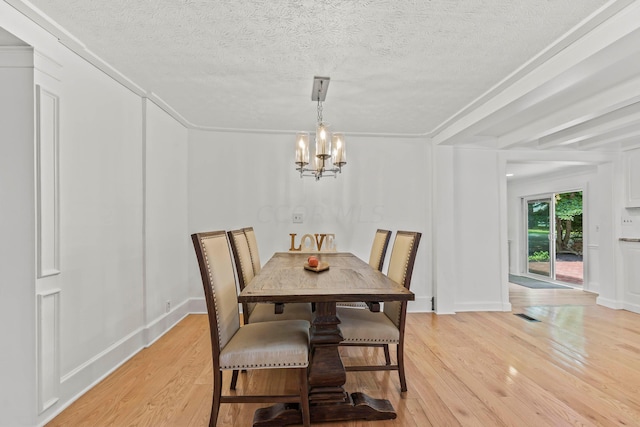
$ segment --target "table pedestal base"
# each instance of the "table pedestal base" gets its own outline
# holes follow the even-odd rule
[[[363,420],[370,421],[396,419],[396,414],[390,402],[384,399],[375,399],[359,392],[350,394],[348,401],[342,404],[317,404],[310,407],[311,422],[314,423],[347,420]],[[254,414],[253,427],[265,427],[280,426],[303,423],[298,404],[277,404],[270,407],[258,409]]]
[[[340,322],[336,315],[336,302],[321,302],[316,304],[316,309],[310,331],[310,361],[308,373],[310,414],[311,422],[323,422],[347,420],[365,420],[369,421],[395,419],[396,414],[389,400],[371,398],[363,393],[357,392],[349,394],[342,388],[346,381],[346,372],[338,351],[338,347],[343,338],[338,326]],[[282,403],[257,410],[254,416],[253,427],[280,426],[303,423],[298,404],[286,404]]]

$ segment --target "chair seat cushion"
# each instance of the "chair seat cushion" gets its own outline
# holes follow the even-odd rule
[[[339,326],[342,332],[344,339],[343,343],[380,343],[395,344],[399,343],[399,330],[384,312],[374,313],[367,309],[363,309],[343,307],[337,307],[337,315],[341,322]]]
[[[305,320],[285,320],[281,321],[254,323],[242,326],[235,334],[220,353],[220,369],[224,370],[237,369],[258,369],[296,367],[308,367],[309,331],[310,323]]]
[[[265,322],[270,321],[293,320],[306,320],[311,322],[312,318],[311,303],[289,303],[285,304],[283,313],[275,314],[273,304],[259,303],[254,308],[249,317],[249,323]]]

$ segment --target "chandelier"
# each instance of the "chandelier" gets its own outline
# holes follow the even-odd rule
[[[335,133],[331,134],[327,123],[324,123],[322,113],[322,102],[325,100],[330,78],[315,76],[314,80],[311,99],[317,102],[317,122],[315,136],[315,153],[310,162],[309,145],[309,132],[298,132],[296,136],[295,151],[295,158],[296,170],[299,171],[301,178],[306,176],[313,177],[318,181],[320,178],[330,176],[337,177],[338,173],[342,173],[342,168],[346,163],[346,148],[343,133]]]

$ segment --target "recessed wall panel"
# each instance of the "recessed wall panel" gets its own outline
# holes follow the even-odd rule
[[[59,97],[39,86],[39,84],[36,88],[36,127],[37,171],[37,212],[38,278],[54,275],[60,273],[59,262],[59,202],[58,165],[59,105]]]
[[[45,293],[38,294],[38,309],[37,313],[38,317],[37,330],[37,360],[38,398],[38,412],[42,413],[57,402],[59,398],[60,379],[59,356],[59,300],[60,290],[56,289]]]

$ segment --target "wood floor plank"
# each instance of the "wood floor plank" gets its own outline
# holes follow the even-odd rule
[[[621,392],[615,384],[605,385],[611,380],[598,372],[600,360],[596,357],[595,364],[593,358],[586,360],[580,356],[576,358],[575,348],[568,352],[552,337],[546,337],[549,347],[545,348],[538,345],[540,340],[525,342],[533,334],[519,334],[516,327],[508,331],[514,339],[523,339],[519,346],[512,346],[511,355],[519,373],[533,378],[536,383],[560,398],[564,402],[570,406],[577,408],[579,412],[591,419],[604,423],[615,421],[627,425],[640,425],[636,415],[640,409],[633,402],[637,386],[634,377],[628,377],[630,383],[634,385],[630,393]],[[492,342],[497,347],[502,344],[485,335],[484,342]],[[531,324],[540,326],[541,330],[545,328],[542,324]],[[637,407],[630,408],[630,404]]]
[[[532,290],[516,285],[509,285],[513,312],[473,312],[439,316],[431,313],[409,314],[407,319],[405,358],[409,391],[401,394],[397,372],[348,372],[345,388],[350,391],[360,390],[372,396],[389,399],[396,409],[398,419],[378,422],[355,421],[325,424],[338,427],[385,426],[599,426],[640,425],[640,315],[595,305],[595,295],[575,289]],[[208,325],[205,315],[190,315],[150,347],[140,352],[51,421],[47,426],[170,426],[203,427],[208,424],[212,392],[212,379]],[[287,370],[268,370],[240,374],[236,393],[296,393],[296,374]],[[219,426],[250,426],[254,412],[261,404],[225,404],[220,408]],[[382,349],[346,347],[339,349],[345,364],[384,363]],[[528,322],[512,313],[526,313],[541,322]],[[230,373],[225,372],[223,391],[229,394]]]

